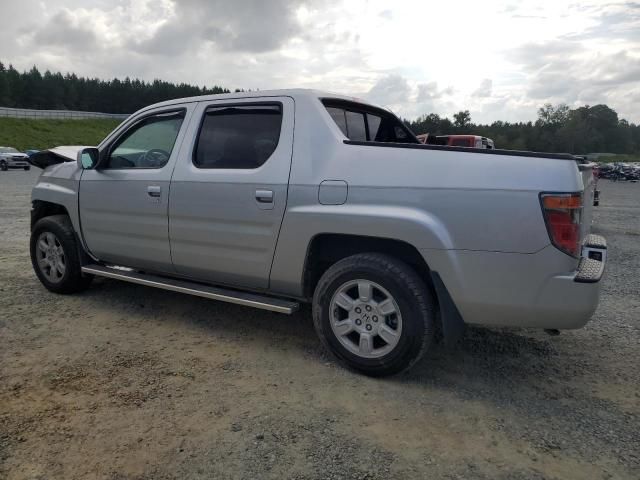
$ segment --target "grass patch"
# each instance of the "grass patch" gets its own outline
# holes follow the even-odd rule
[[[66,120],[44,119],[30,119],[0,118],[0,146],[7,146],[14,147],[21,151],[29,149],[45,149],[63,145],[78,145],[95,146],[107,136],[115,127],[121,123],[119,120],[101,119]]]

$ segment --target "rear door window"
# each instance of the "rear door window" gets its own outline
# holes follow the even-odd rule
[[[282,106],[278,104],[257,104],[216,107],[211,107],[206,111],[198,138],[193,158],[194,165],[199,168],[212,169],[254,169],[263,165],[275,151],[279,141],[282,121]]]

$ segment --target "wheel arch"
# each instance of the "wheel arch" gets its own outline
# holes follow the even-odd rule
[[[330,233],[322,233],[314,236],[309,243],[303,269],[303,290],[305,298],[312,298],[317,283],[327,269],[341,259],[360,253],[381,253],[389,255],[402,261],[414,269],[432,291],[437,302],[439,321],[446,346],[454,346],[462,336],[464,331],[464,321],[461,315],[438,272],[431,269],[425,258],[415,246],[402,240],[380,237],[371,237],[359,235]]]
[[[303,270],[303,291],[305,297],[311,298],[319,279],[330,266],[342,259],[360,253],[383,253],[399,259],[411,266],[425,281],[430,282],[430,269],[425,260],[416,247],[404,241],[396,239],[349,234],[335,233],[319,233],[312,237],[308,245]]]
[[[29,244],[30,248],[31,263],[38,278],[49,291],[65,294],[81,291],[88,287],[93,277],[82,272],[81,267],[86,261],[86,254],[78,242],[77,234],[68,215],[58,208],[50,205],[40,205],[40,211],[44,214],[34,223]],[[43,234],[52,235],[57,243],[58,252],[42,266],[39,252],[45,252],[40,245],[40,239]],[[54,267],[59,275],[55,280],[51,278],[51,271]],[[47,215],[47,207],[51,207],[48,213],[55,212]],[[45,271],[48,263],[49,273]],[[60,262],[63,254],[64,262]],[[47,252],[42,258],[47,258]],[[60,265],[64,267],[61,271]],[[58,250],[62,248],[62,253]]]
[[[54,215],[65,215],[70,217],[68,210],[65,206],[57,203],[37,199],[32,201],[31,216],[31,221],[30,225],[32,230],[39,219]]]
[[[68,217],[71,223],[76,240],[78,250],[78,254],[82,265],[89,264],[94,260],[85,249],[81,236],[77,227],[74,222],[74,217],[70,213],[66,206],[58,203],[37,199],[32,200],[31,219],[30,228],[33,232],[33,228],[40,219],[57,215],[64,215]]]

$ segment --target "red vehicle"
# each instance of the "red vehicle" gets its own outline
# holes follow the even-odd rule
[[[423,134],[416,137],[424,144],[439,145],[445,146],[490,149],[495,149],[493,140],[485,137],[474,135],[444,135],[438,136],[427,134]]]

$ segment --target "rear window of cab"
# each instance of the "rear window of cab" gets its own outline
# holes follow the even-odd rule
[[[358,103],[323,98],[322,102],[330,116],[349,141],[395,143],[419,143],[415,136],[402,122],[389,112]]]

